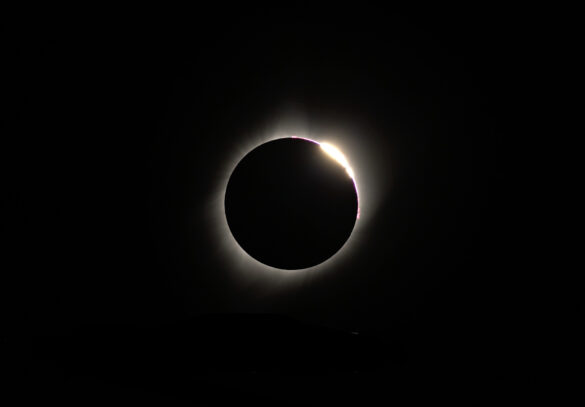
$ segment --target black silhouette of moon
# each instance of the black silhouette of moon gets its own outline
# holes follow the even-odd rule
[[[332,154],[327,152],[324,145],[302,138],[284,138],[271,141],[261,145],[250,152],[238,163],[229,179],[225,196],[225,214],[230,231],[241,248],[259,262],[280,269],[302,269],[320,264],[338,252],[350,236],[354,227],[358,213],[358,197],[351,170]]]

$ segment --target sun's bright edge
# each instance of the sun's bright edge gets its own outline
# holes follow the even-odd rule
[[[348,161],[343,153],[336,147],[328,143],[324,142],[318,142],[304,137],[292,136],[292,138],[300,138],[318,144],[324,152],[340,164],[346,171],[346,172],[353,181],[357,194],[357,187],[355,178],[355,174],[350,166]],[[358,203],[358,209],[357,218],[360,219],[360,209]],[[358,195],[358,201],[359,199],[359,193]]]
[[[337,148],[327,143],[319,143],[320,147],[331,157],[335,160],[342,166],[343,166],[346,171],[351,178],[354,179],[354,173],[350,166],[346,158],[341,151]]]

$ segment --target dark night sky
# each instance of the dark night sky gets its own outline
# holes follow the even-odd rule
[[[484,363],[502,336],[493,321],[507,314],[510,279],[504,259],[507,238],[499,228],[509,215],[504,208],[502,151],[516,92],[514,86],[516,49],[512,17],[470,9],[463,16],[451,11],[403,15],[372,11],[306,9],[265,12],[246,10],[230,13],[192,13],[179,20],[132,15],[18,22],[7,29],[8,75],[7,134],[2,141],[2,174],[9,205],[3,221],[8,238],[5,247],[11,272],[7,273],[11,322],[25,332],[67,331],[81,324],[181,323],[208,313],[273,313],[318,326],[362,333],[386,344],[398,342],[406,365],[414,370]],[[309,282],[273,289],[270,281],[241,282],[225,271],[210,227],[209,203],[231,151],[246,142],[243,135],[270,122],[291,105],[313,123],[351,123],[366,132],[369,144],[378,146],[371,160],[386,163],[380,176],[389,181],[358,250],[333,272],[314,276]]]

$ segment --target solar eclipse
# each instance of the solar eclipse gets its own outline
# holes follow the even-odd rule
[[[217,165],[210,175],[215,179],[215,186],[208,196],[203,213],[193,213],[193,222],[203,221],[197,224],[206,227],[208,239],[213,242],[218,272],[238,287],[261,287],[266,294],[289,290],[328,276],[340,267],[352,264],[359,259],[379,211],[380,204],[385,201],[393,183],[391,167],[392,156],[379,154],[381,150],[386,151],[388,145],[376,128],[351,117],[342,118],[338,115],[315,118],[309,116],[313,113],[292,109],[277,109],[272,120],[259,121],[244,129],[235,129],[234,141],[222,147],[222,155],[217,161]],[[335,167],[347,182],[358,205],[352,216],[353,228],[346,241],[337,252],[318,264],[302,268],[280,268],[263,262],[252,256],[240,244],[230,228],[226,214],[226,194],[230,179],[236,168],[245,157],[260,146],[281,139],[303,140],[312,146],[317,157]],[[303,167],[303,157],[298,159],[297,167]]]

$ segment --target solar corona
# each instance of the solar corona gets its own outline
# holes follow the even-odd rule
[[[379,164],[371,148],[370,138],[367,134],[355,135],[360,130],[350,127],[315,132],[312,137],[305,131],[282,131],[278,120],[272,128],[241,137],[241,142],[233,144],[231,151],[226,151],[226,160],[214,193],[209,202],[209,234],[216,241],[220,261],[219,266],[229,275],[242,283],[256,281],[274,289],[283,284],[290,287],[291,283],[304,281],[315,273],[325,276],[341,264],[351,260],[361,244],[366,225],[371,222],[381,196],[378,186],[385,178],[375,175]],[[240,193],[232,196],[232,204],[228,204],[233,175],[243,161],[253,162],[252,157],[256,155],[264,155],[258,162],[255,174],[261,176],[250,184],[266,182],[266,173],[274,172],[266,162],[272,143],[285,145],[287,141],[306,146],[289,156],[287,169],[278,163],[279,159],[267,159],[280,168],[281,178],[276,177],[262,187],[253,189],[242,187],[234,189]],[[280,186],[281,194],[267,193],[286,179],[291,182],[291,173],[298,173],[297,181],[290,184],[315,190],[332,188],[336,185],[340,186],[346,197],[339,202],[353,202],[341,216],[342,205],[333,198],[321,199],[323,204],[315,211],[316,204],[307,205],[312,193],[297,194]],[[305,263],[300,255],[296,261],[281,261],[290,255],[281,247],[289,247],[290,252],[304,252],[313,245],[327,248],[322,256],[307,256]],[[282,245],[272,257],[281,257],[274,262],[257,254],[265,250],[272,251],[275,247],[279,237]],[[290,215],[301,224],[310,225],[302,234],[302,226],[278,218],[290,219]],[[235,204],[242,196],[246,196],[239,210]],[[328,175],[338,181],[331,183],[326,181]],[[320,237],[336,241],[325,244]],[[247,182],[256,179],[248,172]],[[270,225],[280,232],[275,233],[266,225]],[[290,201],[285,198],[287,193],[293,197]],[[282,233],[288,226],[291,233]],[[342,235],[336,240],[329,236]],[[271,201],[272,205],[265,204],[263,200]],[[254,244],[246,248],[246,242]],[[303,195],[307,198],[301,205]]]

